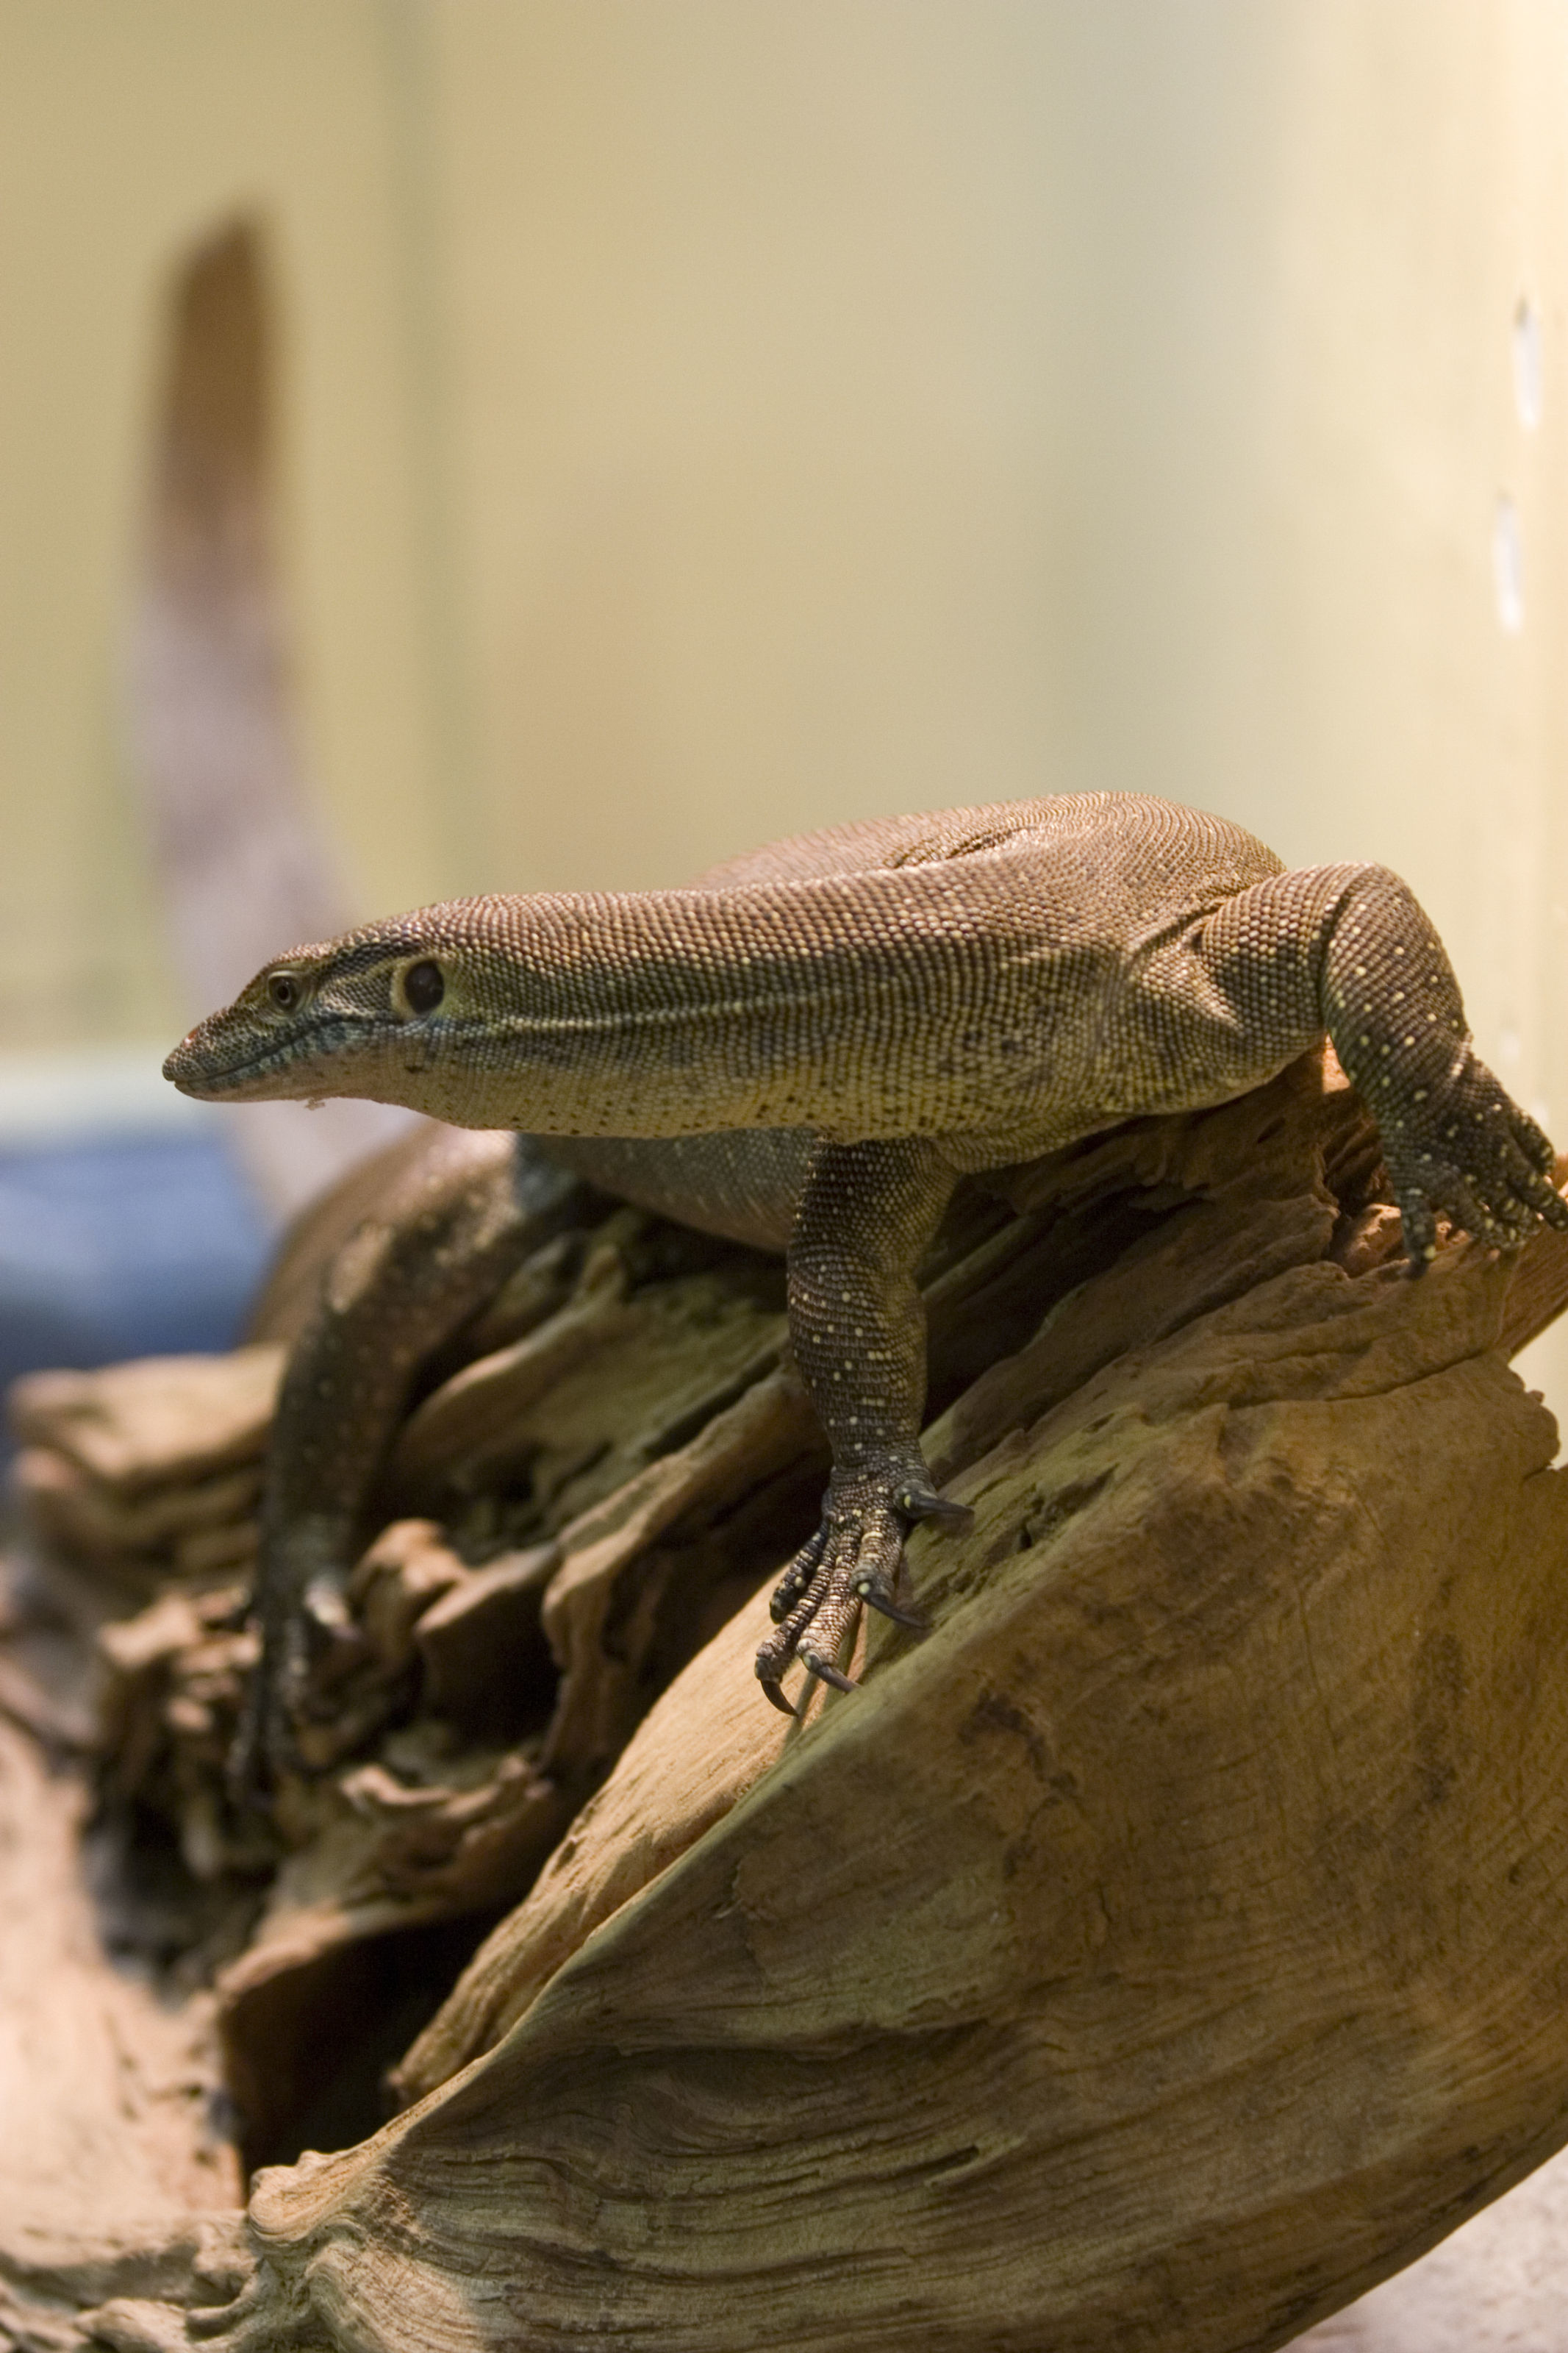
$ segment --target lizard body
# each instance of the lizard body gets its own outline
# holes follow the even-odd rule
[[[792,1656],[827,1682],[862,1601],[905,1617],[898,1591],[903,1535],[911,1520],[963,1518],[934,1492],[919,1449],[925,1350],[914,1271],[960,1176],[1033,1156],[1137,1113],[1201,1109],[1258,1086],[1327,1034],[1378,1122],[1415,1272],[1435,1252],[1436,1210],[1499,1247],[1516,1246],[1542,1217],[1568,1229],[1568,1207],[1547,1182],[1551,1145],[1472,1053],[1457,983],[1428,918],[1389,870],[1354,863],[1288,872],[1261,843],[1230,822],[1145,797],[1100,793],[832,828],[731,861],[678,892],[463,900],[390,918],[281,958],[174,1050],[165,1073],[188,1093],[230,1101],[350,1093],[408,1104],[458,1125],[533,1132],[581,1173],[689,1223],[788,1250],[791,1340],[830,1440],[834,1464],[820,1531],[785,1571],[757,1669],[772,1698]]]

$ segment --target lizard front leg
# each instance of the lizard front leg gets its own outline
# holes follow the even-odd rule
[[[777,1630],[759,1650],[756,1671],[771,1701],[789,1714],[780,1678],[795,1657],[812,1675],[842,1688],[851,1687],[836,1660],[865,1602],[904,1623],[916,1623],[898,1599],[905,1534],[911,1524],[931,1517],[962,1527],[970,1514],[937,1495],[918,1443],[926,1382],[924,1315],[914,1271],[952,1192],[956,1173],[928,1139],[908,1138],[821,1145],[814,1160],[788,1253],[788,1303],[794,1351],[831,1445],[833,1466],[819,1529],[787,1568],[772,1601]]]

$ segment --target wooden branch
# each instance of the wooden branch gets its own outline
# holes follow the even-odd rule
[[[1354,1099],[1301,1069],[1253,1097],[1191,1120],[1145,1123],[1009,1179],[1016,1215],[962,1233],[932,1285],[933,1463],[976,1515],[966,1540],[917,1534],[910,1561],[931,1636],[871,1628],[858,1695],[819,1695],[796,1726],[760,1705],[750,1662],[766,1611],[746,1600],[689,1664],[668,1647],[669,1609],[723,1608],[777,1556],[817,1459],[788,1374],[763,1371],[639,1468],[635,1430],[613,1419],[621,1479],[488,1572],[426,1531],[386,1538],[356,1580],[339,1695],[395,1688],[484,1609],[557,1651],[544,1719],[514,1752],[560,1794],[618,1760],[400,2064],[406,2110],[360,2146],[264,2174],[255,2189],[240,2293],[189,2282],[110,2302],[89,2323],[110,2345],[184,2344],[187,2323],[220,2348],[535,2348],[596,2340],[690,2353],[763,2348],[1210,2353],[1279,2346],[1415,2255],[1568,2139],[1568,1791],[1559,1769],[1568,1707],[1568,1500],[1552,1420],[1505,1360],[1568,1297],[1568,1249],[1545,1237],[1510,1264],[1459,1242],[1409,1282]],[[329,1910],[430,1896],[463,1837],[456,1787],[415,1804],[384,1708],[310,1799],[321,1811],[279,1887],[318,1870]],[[227,1982],[233,2047],[264,2066],[267,2043],[235,2022],[305,1983],[280,1899]],[[421,1425],[499,1433],[479,1374]],[[617,1347],[647,1348],[648,1318],[616,1313],[595,1360],[612,1417]],[[348,1881],[324,1867],[358,1778],[362,1827]],[[526,1349],[493,1378],[533,1381]]]
[[[1454,1261],[1422,1285],[1301,1267],[1091,1381],[1039,1425],[1005,1440],[958,1482],[979,1518],[963,1547],[924,1542],[916,1575],[937,1627],[924,1645],[873,1636],[865,1691],[780,1738],[756,1714],[747,1655],[763,1623],[754,1606],[673,1687],[573,1843],[459,1992],[488,2053],[362,2149],[267,2179],[251,2211],[266,2262],[346,2342],[460,2345],[545,2345],[597,2324],[661,2348],[947,2346],[1204,2348],[1278,2344],[1432,2242],[1568,2136],[1563,1786],[1568,1505],[1549,1417],[1525,1398],[1493,1351],[1507,1272]],[[669,1863],[677,1808],[694,1843]]]

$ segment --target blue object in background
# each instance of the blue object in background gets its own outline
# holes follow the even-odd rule
[[[86,1368],[129,1356],[222,1350],[235,1344],[270,1249],[268,1222],[216,1134],[112,1135],[0,1149],[0,1385],[26,1370],[59,1366]]]

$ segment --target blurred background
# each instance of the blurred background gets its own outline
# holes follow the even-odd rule
[[[1550,0],[0,0],[0,1371],[227,1340],[278,1217],[386,1128],[370,1106],[201,1113],[159,1079],[168,1044],[272,953],[362,916],[469,890],[661,884],[769,836],[876,812],[1092,786],[1155,791],[1238,817],[1294,862],[1380,858],[1409,877],[1451,947],[1484,1055],[1568,1143],[1568,807],[1561,786],[1568,748],[1568,12]],[[1525,1369],[1568,1402],[1568,1357],[1548,1338]]]

